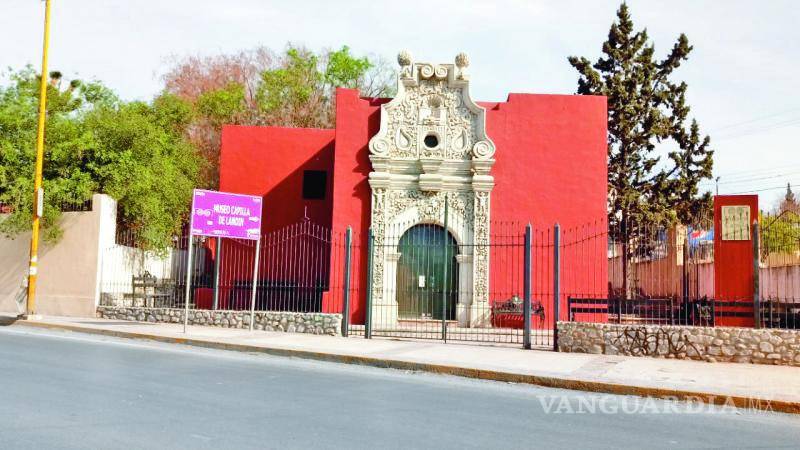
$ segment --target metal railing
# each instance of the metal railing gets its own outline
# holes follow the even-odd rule
[[[344,233],[332,233],[330,229],[307,221],[303,221],[262,235],[258,261],[258,279],[255,286],[255,309],[262,311],[323,312],[342,312],[342,293],[335,290],[342,283],[335,278],[341,269],[345,241]],[[153,250],[141,249],[136,231],[118,232],[115,245],[103,250],[101,281],[101,305],[180,308],[185,307],[188,236],[176,237],[168,248]],[[248,240],[195,237],[192,241],[193,248],[190,281],[189,307],[195,309],[222,310],[250,310],[256,243]]]
[[[486,235],[473,237],[471,228],[462,223],[398,223],[363,234],[329,228],[305,221],[265,233],[261,240],[254,297],[253,288],[255,245],[254,241],[194,238],[189,308],[199,310],[281,311],[343,314],[342,333],[346,336],[405,338],[521,345],[527,348],[553,348],[557,343],[556,321],[573,321],[671,325],[800,328],[800,270],[795,221],[761,215],[760,224],[746,230],[753,246],[752,285],[754,296],[727,295],[715,286],[715,255],[709,222],[668,228],[651,224],[614,224],[598,221],[579,226],[532,227],[517,223],[490,223]],[[185,308],[188,237],[175,238],[169,248],[151,252],[138,248],[135,232],[123,232],[112,247],[103,249],[100,304],[149,308]]]
[[[715,259],[712,221],[702,221],[690,225],[667,227],[652,225],[617,224],[605,230],[605,224],[566,229],[561,251],[564,261],[581,260],[582,254],[602,245],[608,245],[608,264],[589,266],[585,269],[599,280],[608,280],[607,292],[597,288],[597,281],[582,285],[595,287],[589,291],[572,288],[569,278],[581,277],[580,272],[564,271],[565,287],[561,300],[565,312],[560,320],[638,324],[764,327],[800,329],[800,221],[762,213],[758,219],[744,228],[738,226],[722,238],[733,242],[740,241],[737,248],[743,251],[752,250],[752,262],[729,268],[724,256],[719,262]],[[741,221],[748,224],[749,215]],[[724,265],[715,271],[715,264]]]
[[[83,212],[92,211],[93,203],[92,196],[87,197],[61,198],[47,200],[47,204],[54,207],[61,212]],[[0,200],[0,214],[12,214],[18,207],[14,202],[4,201]],[[26,208],[30,210],[31,206],[26,204]]]

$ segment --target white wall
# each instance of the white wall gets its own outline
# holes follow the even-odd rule
[[[63,212],[60,225],[63,230],[62,238],[55,244],[41,243],[39,255],[39,270],[35,312],[39,314],[94,317],[96,308],[102,297],[110,296],[120,300],[132,292],[132,277],[144,275],[145,271],[160,279],[170,278],[179,285],[185,282],[186,250],[173,248],[161,253],[145,252],[137,248],[116,243],[116,201],[107,195],[95,194],[92,200],[92,210],[85,212]],[[30,231],[11,238],[0,236],[0,312],[23,313],[25,309],[30,237]],[[211,268],[204,265],[206,249],[195,247],[193,274],[198,276]]]
[[[41,314],[93,317],[95,313],[95,308],[98,297],[100,238],[106,238],[110,232],[113,240],[113,222],[108,222],[115,214],[116,203],[109,196],[93,195],[91,212],[64,212],[60,224],[63,234],[60,240],[55,244],[41,243],[39,253],[37,290],[35,312]],[[0,312],[20,313],[24,311],[29,255],[30,231],[11,238],[0,236]]]
[[[173,263],[182,260],[181,255],[186,253],[182,250],[169,250],[163,255],[146,252],[136,248],[113,243],[108,247],[102,250],[102,255],[100,291],[101,296],[110,294],[115,298],[120,299],[126,294],[132,293],[132,277],[142,275],[146,272],[160,279],[168,278],[175,279],[179,272],[185,273]]]
[[[185,284],[186,270],[186,249],[171,248],[163,252],[149,252],[130,246],[118,244],[113,240],[102,250],[101,259],[99,295],[101,304],[123,305],[119,301],[124,299],[133,292],[132,280],[134,276],[141,276],[147,273],[161,280],[170,279],[177,285]],[[211,268],[204,265],[206,248],[196,246],[193,255],[193,275],[198,276]]]

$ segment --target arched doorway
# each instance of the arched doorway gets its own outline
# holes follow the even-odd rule
[[[429,224],[420,224],[412,227],[405,232],[399,240],[398,251],[400,255],[397,266],[397,297],[399,319],[424,319],[441,320],[443,316],[447,320],[454,320],[458,295],[458,266],[456,260],[458,246],[453,236],[441,226]]]

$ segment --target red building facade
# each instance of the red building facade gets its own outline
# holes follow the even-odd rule
[[[415,63],[403,52],[396,99],[361,98],[356,90],[340,89],[336,91],[336,128],[332,130],[267,127],[224,126],[220,160],[220,190],[264,196],[263,232],[271,233],[305,220],[336,235],[351,226],[358,248],[368,249],[368,230],[373,229],[373,250],[356,252],[351,282],[355,288],[350,303],[351,321],[362,324],[366,318],[367,290],[372,289],[372,324],[391,324],[402,318],[405,298],[400,298],[400,286],[411,272],[416,287],[437,283],[432,274],[428,280],[410,268],[408,245],[400,250],[411,234],[426,235],[420,228],[445,230],[453,243],[453,253],[445,253],[453,280],[438,280],[454,289],[452,311],[441,313],[465,327],[491,327],[487,306],[519,292],[516,260],[496,248],[507,234],[522,234],[524,225],[531,222],[535,235],[545,236],[556,222],[564,229],[577,229],[585,224],[605,221],[607,190],[606,139],[606,99],[598,96],[510,94],[505,102],[472,102],[469,93],[468,61],[462,53],[453,64]],[[606,248],[599,248],[570,259],[564,292],[605,295],[606,287]],[[322,277],[332,277],[332,252],[321,252],[316,256]],[[533,293],[546,292],[550,278],[533,276]],[[342,311],[326,291],[322,301],[322,311]],[[260,269],[260,277],[269,279],[269,265],[285,263],[276,261]],[[546,245],[542,245],[542,271],[547,269]]]

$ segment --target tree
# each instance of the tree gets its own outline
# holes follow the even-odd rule
[[[257,102],[262,113],[265,124],[285,126],[331,128],[335,121],[335,89],[339,87],[359,89],[364,96],[389,96],[395,94],[390,80],[395,73],[379,58],[375,64],[367,57],[358,58],[351,55],[349,47],[344,46],[337,50],[325,50],[318,55],[306,49],[289,45],[278,66],[261,73],[261,83],[257,92]]]
[[[288,45],[283,53],[278,54],[264,47],[232,54],[207,57],[192,57],[176,60],[164,77],[165,92],[174,94],[193,105],[197,111],[186,132],[189,140],[197,147],[208,163],[202,177],[203,186],[214,188],[218,186],[218,163],[221,127],[227,124],[330,128],[335,122],[335,87],[359,88],[364,96],[393,96],[392,84],[394,72],[381,58],[353,57],[348,47],[316,53],[301,47]]]
[[[192,119],[192,108],[175,96],[167,94],[156,98],[152,103],[136,102],[105,105],[90,112],[84,119],[85,128],[92,137],[92,143],[85,152],[83,169],[97,183],[99,191],[109,194],[118,201],[118,221],[124,228],[135,231],[138,245],[148,249],[161,249],[170,246],[172,237],[179,233],[188,216],[192,193],[198,181],[198,175],[203,163],[193,147],[184,137],[185,130]]]
[[[661,60],[654,59],[655,50],[645,30],[635,31],[627,6],[624,2],[617,11],[617,19],[611,26],[607,40],[602,47],[603,56],[594,63],[583,57],[569,57],[569,63],[579,71],[578,93],[585,95],[605,95],[608,100],[608,148],[609,224],[627,237],[634,233],[633,224],[669,225],[679,220],[688,221],[707,210],[710,204],[710,194],[698,195],[698,182],[712,176],[713,152],[710,148],[710,137],[701,135],[696,119],[686,124],[690,109],[686,102],[687,83],[674,81],[670,78],[692,50],[685,35],[681,34],[667,56]],[[658,150],[668,145],[672,147],[665,160]]]
[[[255,96],[261,73],[274,66],[277,57],[269,48],[260,47],[255,49],[231,54],[216,55],[204,57],[192,56],[181,58],[173,56],[170,69],[162,78],[164,82],[164,91],[175,95],[183,100],[193,104],[200,96],[206,93],[226,88],[232,84],[241,85],[245,96],[246,107],[245,111],[255,110]]]
[[[713,154],[708,136],[702,136],[696,120],[686,124],[690,109],[686,102],[687,83],[674,81],[670,78],[693,49],[683,33],[663,60],[654,59],[655,49],[645,30],[635,31],[627,5],[623,2],[617,12],[617,20],[612,23],[607,40],[602,47],[603,55],[594,64],[584,57],[571,56],[567,60],[580,73],[577,93],[584,95],[604,95],[608,102],[608,217],[610,237],[622,244],[623,293],[626,299],[635,291],[629,264],[635,246],[652,245],[645,233],[680,221],[687,222],[710,209],[710,194],[698,195],[698,183],[712,175]],[[658,150],[666,146],[672,147],[664,161]],[[636,247],[637,252],[650,250]]]
[[[761,253],[764,258],[770,254],[793,253],[800,251],[800,206],[788,182],[785,195],[772,214],[759,213],[759,220],[761,231]]]
[[[191,56],[183,58],[173,57],[170,69],[163,76],[164,92],[172,94],[196,107],[197,112],[185,132],[187,138],[207,162],[200,178],[202,187],[214,188],[218,187],[218,163],[221,126],[227,124],[260,125],[260,113],[255,99],[262,72],[275,66],[277,57],[269,48],[260,47],[255,49],[231,54],[214,55],[205,57]]]
[[[760,214],[759,221],[761,228],[761,249],[762,257],[775,253],[794,253],[800,251],[800,213],[788,209],[779,212],[771,216]]]
[[[324,77],[319,68],[319,58],[310,51],[296,48],[288,48],[282,66],[262,72],[256,99],[260,110],[267,122],[271,125],[309,127],[330,127],[329,111],[326,107],[327,100],[325,91],[321,89]]]
[[[43,236],[50,241],[58,239],[60,232],[58,225],[62,204],[87,201],[94,192],[107,193],[118,201],[118,215],[123,226],[138,230],[139,244],[147,248],[162,248],[169,245],[172,234],[178,231],[188,213],[192,189],[196,182],[201,160],[183,135],[193,115],[190,105],[175,96],[165,94],[152,102],[122,102],[108,88],[97,82],[85,83],[75,79],[62,89],[60,73],[52,73],[49,82],[45,140]],[[10,214],[0,223],[0,231],[13,234],[29,229],[31,216],[39,76],[30,67],[10,75],[10,86],[0,88],[0,202],[9,205]]]
[[[43,185],[45,200],[43,207],[42,228],[43,239],[53,241],[60,237],[60,229],[56,226],[62,205],[86,201],[98,186],[84,171],[76,170],[75,162],[91,139],[76,121],[75,116],[97,104],[116,101],[112,93],[97,83],[84,83],[74,80],[62,89],[60,72],[52,72],[49,80],[45,142],[45,158],[47,162],[43,168]],[[0,88],[0,203],[6,204],[11,213],[0,222],[0,231],[10,234],[29,229],[33,205],[33,183],[38,107],[39,76],[30,66],[20,71],[9,73],[10,85]]]

